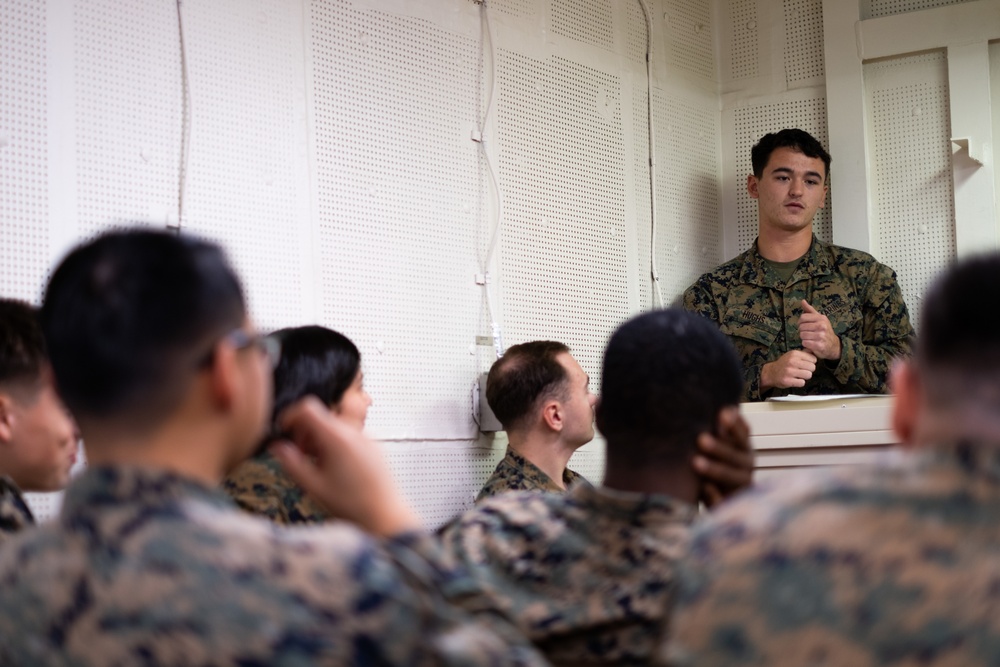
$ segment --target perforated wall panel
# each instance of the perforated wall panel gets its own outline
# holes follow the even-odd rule
[[[368,388],[375,400],[368,424],[378,436],[389,438],[471,438],[475,430],[471,417],[471,387],[477,370],[474,344],[482,297],[474,281],[485,191],[477,150],[469,135],[476,122],[480,93],[480,50],[478,42],[442,30],[427,21],[350,8],[350,3],[318,0],[309,4],[311,82],[317,198],[319,270],[323,324],[344,332],[361,347]]]
[[[611,0],[552,0],[551,9],[551,24],[552,32],[582,42],[614,51],[613,4]]]
[[[719,152],[717,142],[719,131],[719,111],[715,106],[684,98],[675,94],[656,102],[656,122],[659,129],[657,151],[660,157],[657,188],[659,217],[657,258],[664,298],[668,305],[683,292],[699,275],[712,269],[721,262],[719,188]],[[684,159],[672,159],[681,155]]]
[[[665,13],[664,23],[668,57],[668,64],[712,81],[716,78],[713,49],[712,26],[710,19],[710,6],[708,0],[666,0],[664,5]],[[748,57],[756,59],[755,51],[752,56],[741,56],[742,60]]]
[[[177,209],[182,110],[180,54],[175,3],[164,2],[136,4],[119,0],[97,0],[74,3],[74,55],[76,86],[76,156],[66,158],[76,160],[78,179],[79,231],[84,235],[94,234],[114,222],[146,220],[163,226]]]
[[[640,64],[645,68],[645,56],[647,45],[647,29],[643,12],[637,0],[624,3],[623,7],[626,18],[627,37],[626,48],[627,55],[633,63]],[[653,50],[657,48],[655,33],[654,34]]]
[[[870,133],[870,161],[873,178],[872,189],[873,221],[879,258],[895,269],[913,321],[918,322],[921,295],[927,284],[955,255],[954,200],[950,145],[950,123],[946,60],[943,51],[865,64],[864,69]]]
[[[535,14],[535,3],[531,0],[488,0],[487,5],[491,11],[496,11],[513,16],[527,16]]]
[[[863,19],[875,18],[923,10],[941,6],[959,4],[971,0],[862,0],[861,7],[861,15]]]
[[[799,82],[824,76],[824,39],[822,9],[822,0],[784,0],[784,13],[786,37],[784,55],[786,83],[790,86]]]
[[[501,51],[499,121],[501,146],[500,175],[506,199],[506,220],[501,239],[502,291],[508,344],[543,338],[567,342],[593,381],[597,380],[604,343],[613,328],[629,314],[629,287],[625,237],[624,141],[622,137],[620,79],[555,56],[544,63],[510,51]]]
[[[738,192],[737,225],[738,243],[740,252],[751,246],[757,234],[758,223],[756,202],[746,191],[746,177],[752,172],[751,149],[765,134],[785,128],[798,128],[810,133],[828,148],[826,106],[825,96],[808,99],[783,101],[742,107],[735,110],[735,158],[736,162],[735,181],[732,185]],[[818,238],[828,242],[832,242],[831,209],[829,195],[825,207],[818,211],[814,219],[814,232]],[[830,177],[830,188],[836,187],[836,157],[834,154]]]
[[[638,286],[639,304],[640,309],[653,308],[653,287],[650,263],[650,246],[652,242],[648,142],[648,116],[647,93],[645,88],[633,88],[632,103],[633,151],[633,187],[636,204],[636,231],[637,255],[640,266]]]
[[[732,42],[728,45],[730,56],[730,67],[729,78],[734,79],[748,78],[757,76],[759,71],[758,63],[759,53],[759,28],[757,8],[757,0],[728,0],[728,6],[732,36]]]
[[[304,144],[305,128],[295,103],[305,82],[293,59],[301,33],[283,0],[202,0],[183,3],[192,106],[191,150],[187,194],[187,230],[221,241],[243,279],[256,325],[267,330],[303,322],[303,309],[304,251],[307,228],[297,202],[298,154]],[[249,39],[255,48],[246,48]]]
[[[0,5],[0,295],[37,302],[48,266],[50,249],[48,215],[46,40],[46,6],[43,0],[11,0]]]

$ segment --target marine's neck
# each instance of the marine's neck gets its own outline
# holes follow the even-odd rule
[[[540,433],[536,430],[525,432],[508,432],[509,444],[512,449],[541,470],[560,487],[564,487],[563,477],[569,461],[576,448],[569,446],[555,433]]]
[[[763,258],[775,262],[791,262],[804,256],[810,249],[813,237],[811,224],[801,230],[791,231],[783,230],[761,224],[759,228],[757,243],[757,251]]]

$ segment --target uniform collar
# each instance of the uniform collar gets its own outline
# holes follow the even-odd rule
[[[207,485],[198,480],[161,469],[122,465],[124,466],[98,466],[88,468],[72,482],[66,491],[62,514],[65,519],[96,510],[109,510],[129,505],[164,506],[183,500],[198,500],[222,507],[232,507],[233,503],[220,488]]]
[[[830,246],[818,239],[814,234],[808,251],[798,265],[787,283],[789,285],[815,276],[826,275],[834,272],[830,260],[829,253],[824,251]],[[753,245],[746,253],[745,260],[741,269],[740,279],[742,283],[765,287],[773,287],[778,281],[759,252],[757,246],[758,239],[755,239]]]
[[[666,494],[651,494],[623,491],[606,487],[596,487],[586,482],[575,486],[569,491],[568,496],[582,505],[605,514],[610,513],[644,523],[651,521],[678,521],[689,523],[694,520],[698,510],[692,505]]]
[[[544,488],[555,491],[561,492],[564,490],[557,485],[543,470],[521,455],[508,445],[505,457],[509,464],[521,470],[525,477],[535,480]],[[567,489],[583,478],[577,473],[567,468],[563,472],[563,485]]]
[[[981,478],[1000,483],[1000,441],[987,441],[979,439],[962,439],[954,442],[922,447],[913,453],[919,466],[936,467],[944,466],[958,468],[966,475]]]
[[[18,487],[9,476],[0,476],[0,525],[20,529],[33,525],[35,520],[29,507],[23,497]]]

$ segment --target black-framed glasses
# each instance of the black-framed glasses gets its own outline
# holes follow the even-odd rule
[[[272,369],[277,366],[281,355],[281,343],[277,338],[259,333],[251,333],[241,328],[235,328],[220,339],[229,342],[236,351],[254,347],[265,354]],[[214,345],[200,364],[203,366],[208,365],[214,357]]]

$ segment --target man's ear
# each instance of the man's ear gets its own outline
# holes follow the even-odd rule
[[[892,413],[892,428],[902,444],[911,445],[920,413],[920,397],[921,393],[919,375],[909,361],[896,361],[890,375],[890,384],[894,397]]]
[[[562,412],[562,407],[560,402],[556,400],[550,400],[544,403],[542,410],[542,419],[548,428],[557,433],[562,431],[564,426],[564,416]]]
[[[747,178],[747,190],[751,197],[755,199],[759,198],[758,185],[758,179],[754,174],[750,174]]]
[[[17,418],[15,414],[13,399],[9,393],[0,392],[0,444],[11,442],[13,438],[13,434]]]
[[[205,370],[208,375],[208,387],[211,400],[216,407],[223,410],[228,410],[233,405],[238,388],[239,376],[237,367],[236,350],[231,346],[221,341],[214,349],[210,366]]]

